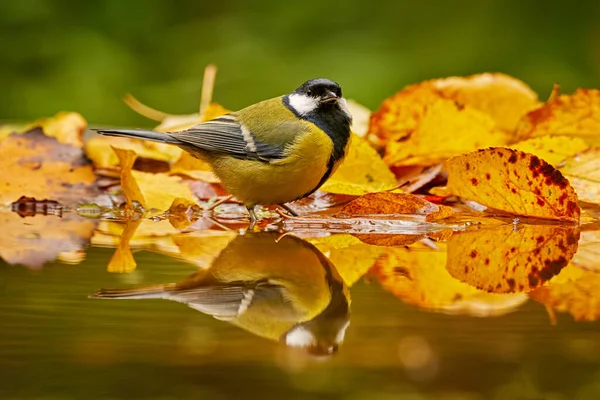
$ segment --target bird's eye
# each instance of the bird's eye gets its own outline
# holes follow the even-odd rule
[[[312,96],[313,94],[312,90],[308,90],[307,93],[308,96]]]

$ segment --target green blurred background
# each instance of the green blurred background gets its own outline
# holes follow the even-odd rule
[[[148,105],[171,113],[189,113],[197,110],[203,70],[207,62],[219,65],[214,99],[232,110],[290,91],[305,80],[315,77],[328,77],[341,83],[347,95],[374,109],[386,97],[408,84],[430,78],[499,70],[527,81],[544,99],[555,82],[560,82],[565,92],[580,87],[600,87],[600,1],[584,0],[575,2],[504,0],[476,1],[349,1],[339,2],[319,0],[269,1],[225,0],[212,1],[116,0],[95,1],[65,0],[0,1],[0,121],[21,121],[51,115],[60,110],[78,110],[93,124],[148,126],[153,124],[132,112],[121,101],[122,94],[130,92]]]

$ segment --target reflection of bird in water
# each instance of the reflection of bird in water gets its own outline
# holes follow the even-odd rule
[[[101,289],[90,297],[96,298],[117,299],[148,299],[159,298],[177,301],[218,319],[227,321],[261,337],[282,341],[289,346],[305,348],[309,353],[320,355],[333,354],[343,340],[345,331],[349,324],[350,300],[348,289],[332,263],[313,245],[301,239],[287,235],[276,242],[277,234],[265,232],[244,235],[236,238],[225,247],[208,269],[199,271],[178,283],[123,289]]]

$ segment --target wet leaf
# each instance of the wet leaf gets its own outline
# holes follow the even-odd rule
[[[320,189],[322,191],[339,194],[360,195],[376,191],[387,190],[395,188],[397,184],[395,177],[378,153],[363,139],[353,134],[347,156],[336,172],[325,183]]]
[[[516,137],[520,139],[550,135],[562,135],[579,137],[590,143],[600,143],[600,90],[592,89],[578,89],[571,95],[559,95],[557,86],[550,99],[538,108],[530,112],[523,118],[516,131]]]
[[[580,138],[565,136],[544,136],[542,137],[528,139],[509,146],[510,148],[532,154],[546,161],[553,166],[558,166],[562,161],[583,151],[589,147],[584,140]]]
[[[134,202],[140,203],[139,204],[146,209],[147,205],[144,196],[142,193],[136,180],[132,174],[132,169],[137,157],[136,153],[131,150],[123,149],[112,147],[113,151],[117,156],[121,167],[120,176],[122,189],[126,199],[127,205],[130,210],[134,208]]]
[[[87,122],[80,114],[72,112],[61,112],[52,117],[40,119],[34,122],[17,126],[0,126],[0,140],[8,136],[13,133],[23,133],[28,132],[37,128],[41,129],[46,136],[56,138],[60,144],[68,144],[79,148],[83,147],[83,134],[87,126]]]
[[[553,280],[549,286],[539,288],[530,293],[530,297],[550,308],[562,313],[569,313],[577,321],[594,321],[600,318],[600,274],[596,272],[583,270],[571,264],[564,268],[560,275]]]
[[[580,213],[577,196],[566,178],[556,169],[536,156],[511,149],[492,148],[451,158],[445,163],[449,175],[447,189],[454,194],[490,207],[517,215],[564,221],[579,221]]]
[[[119,244],[115,252],[111,258],[107,266],[107,271],[113,273],[127,273],[135,270],[137,265],[130,248],[130,242],[142,220],[138,219],[136,220],[128,220],[119,241]]]
[[[390,249],[378,259],[373,271],[383,288],[407,303],[423,309],[454,314],[463,314],[482,317],[487,317],[503,315],[516,309],[527,300],[527,296],[519,294],[493,294],[482,291],[453,278],[446,269],[446,254],[444,246],[440,243],[441,251],[434,251],[416,245],[409,248],[398,248]]]
[[[198,219],[199,215],[202,211],[200,207],[194,202],[184,198],[176,198],[168,209],[166,213],[171,224],[177,229],[182,230],[191,225],[194,221]]]
[[[39,215],[32,217],[24,218],[13,212],[0,212],[0,225],[6,233],[0,243],[0,258],[10,264],[19,264],[35,269],[41,268],[46,264],[68,253],[83,251],[88,244],[96,225],[96,221],[84,218],[68,213],[61,217],[50,215]]]
[[[82,150],[69,144],[61,144],[57,139],[45,136],[39,128],[27,133],[10,135],[0,142],[0,199],[0,204],[9,204],[24,196],[40,199],[54,200],[68,206],[72,206],[91,198],[98,194],[94,183],[96,179],[92,168],[85,159]]]
[[[373,215],[379,214],[390,215],[398,214],[425,215],[427,221],[434,221],[446,218],[452,215],[454,211],[449,207],[435,204],[415,195],[386,192],[379,192],[364,195],[344,206],[337,215],[342,216]]]
[[[366,244],[349,234],[337,234],[335,235],[306,239],[321,251],[324,255],[328,257],[336,268],[343,280],[349,287],[355,284],[374,264],[378,257],[387,250],[381,247],[373,246]]]
[[[447,269],[453,277],[479,289],[493,293],[505,293],[528,292],[544,284],[559,273],[573,257],[577,249],[579,234],[578,228],[573,226],[551,225],[520,225],[516,231],[513,225],[505,225],[492,228],[474,230],[463,232],[456,232],[448,241],[448,252]]]
[[[580,200],[596,204],[600,204],[600,146],[596,146],[585,151],[566,160],[564,165],[560,167],[560,171],[568,178],[570,183],[575,190]]]
[[[37,214],[62,216],[65,207],[57,201],[51,200],[39,200],[29,197],[23,196],[11,204],[11,210],[22,217],[33,216]]]
[[[138,171],[132,171],[136,156],[132,150],[128,150],[113,148],[121,160],[121,185],[129,206],[131,208],[134,201],[142,205],[145,209],[149,210],[154,209],[163,211],[167,210],[176,198],[182,198],[195,203],[195,198],[188,184],[178,177],[162,173],[150,173]]]

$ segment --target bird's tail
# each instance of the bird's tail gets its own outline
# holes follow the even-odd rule
[[[127,137],[147,140],[172,144],[180,144],[181,142],[169,134],[151,131],[143,130],[135,130],[113,129],[95,129],[96,132],[103,135],[121,137]]]
[[[127,289],[101,289],[90,295],[89,298],[102,299],[156,299],[160,298],[163,299],[168,297],[173,288],[173,285],[152,285],[154,286],[149,286]]]

